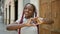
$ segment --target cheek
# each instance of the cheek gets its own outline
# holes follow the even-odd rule
[[[29,16],[31,16],[35,13],[31,12],[30,11]]]

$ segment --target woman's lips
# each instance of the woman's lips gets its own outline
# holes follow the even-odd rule
[[[28,14],[30,13],[26,13],[24,14]]]

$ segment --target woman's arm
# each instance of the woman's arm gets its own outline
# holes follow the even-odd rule
[[[37,25],[42,24],[51,24],[55,22],[51,19],[43,18],[35,17],[33,20],[35,21]]]
[[[40,21],[42,21],[42,24],[51,24],[55,22],[51,19],[45,18],[44,18]]]
[[[19,29],[23,27],[27,26],[27,24],[17,24],[15,21],[15,23],[7,25],[6,29],[9,30],[14,30]]]

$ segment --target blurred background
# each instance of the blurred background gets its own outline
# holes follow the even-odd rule
[[[60,0],[0,0],[0,34],[18,34],[18,32],[16,31],[7,31],[6,29],[6,25],[10,24],[14,22],[18,19],[21,19],[22,14],[24,6],[26,5],[24,4],[30,3],[34,4],[37,10],[37,13],[38,17],[46,18],[53,19],[54,20],[54,24],[50,24],[50,25],[45,24],[39,25],[39,34],[60,34]]]

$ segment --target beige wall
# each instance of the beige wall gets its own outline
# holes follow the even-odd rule
[[[20,19],[22,15],[23,9],[23,0],[18,0],[18,19]]]

